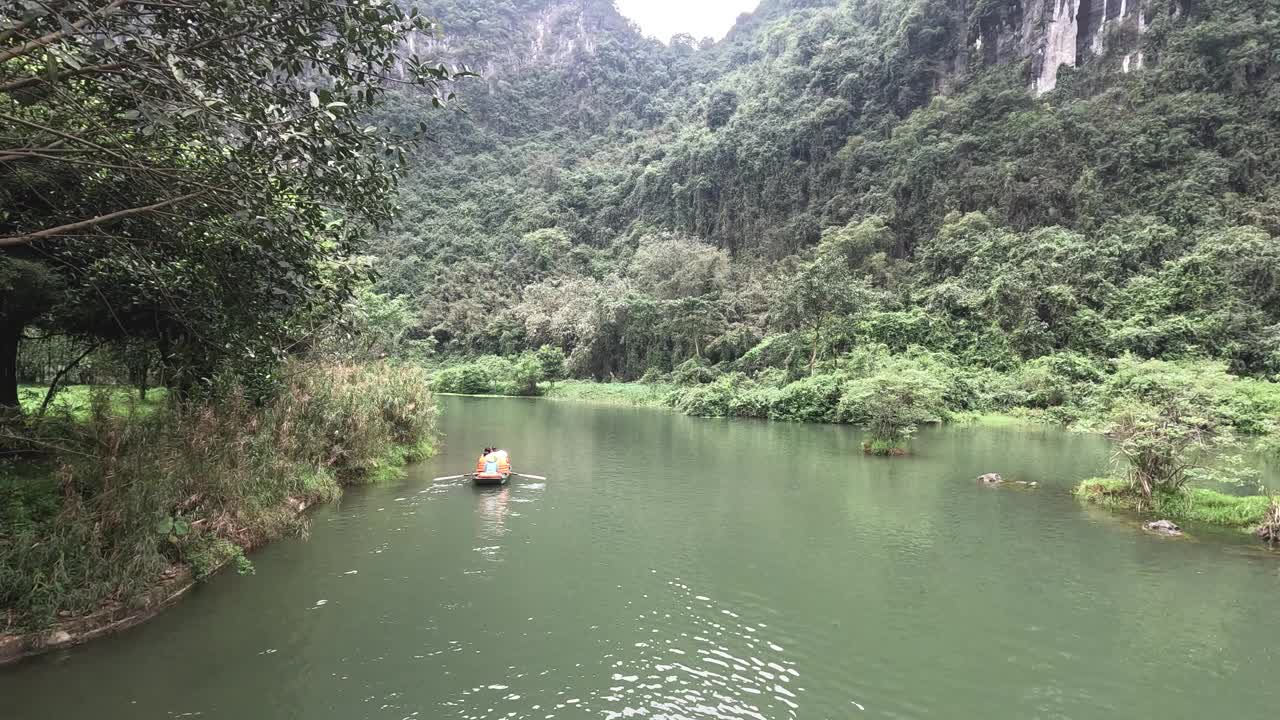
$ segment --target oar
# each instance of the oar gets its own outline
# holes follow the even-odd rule
[[[461,479],[467,476],[465,475],[457,475],[453,476],[438,477],[433,479],[433,482],[445,481],[448,480]]]
[[[513,473],[515,474],[529,479],[540,480],[544,481],[548,479],[543,476],[534,475],[522,473]]]

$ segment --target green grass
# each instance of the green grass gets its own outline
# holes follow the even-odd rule
[[[347,485],[364,484],[378,484],[402,480],[407,474],[407,465],[425,460],[434,455],[435,451],[434,438],[428,437],[409,445],[390,445],[366,472],[363,476],[348,480]]]
[[[588,381],[568,380],[545,386],[544,397],[552,400],[586,402],[616,405],[654,407],[663,406],[666,397],[674,386],[664,384],[628,383],[600,383]]]
[[[68,414],[76,420],[85,420],[89,417],[93,392],[105,393],[109,397],[112,413],[121,416],[128,414],[130,407],[143,414],[149,414],[164,403],[166,396],[166,388],[153,388],[148,391],[146,400],[139,400],[136,389],[117,386],[72,385],[60,388],[47,411],[54,414]],[[38,412],[47,390],[46,386],[20,385],[19,396],[25,412],[32,414]]]
[[[969,426],[999,428],[1027,428],[1042,427],[1044,423],[1042,419],[1025,415],[1006,413],[963,412],[951,415],[948,419],[948,424]]]
[[[1203,488],[1185,488],[1177,492],[1154,493],[1149,503],[1131,488],[1126,480],[1114,478],[1091,478],[1081,482],[1073,492],[1078,497],[1106,508],[1144,513],[1181,522],[1200,523],[1222,527],[1253,530],[1265,521],[1273,499],[1262,495],[1235,496]]]

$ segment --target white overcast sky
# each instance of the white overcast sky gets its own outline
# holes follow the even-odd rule
[[[719,41],[733,25],[739,14],[755,10],[760,0],[616,0],[620,12],[638,24],[645,35],[655,37],[665,42],[674,34],[687,33],[698,39],[709,37]]]

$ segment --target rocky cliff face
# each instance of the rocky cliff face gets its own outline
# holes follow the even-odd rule
[[[1040,94],[1056,87],[1058,71],[1062,66],[1081,66],[1088,62],[1111,58],[1117,59],[1124,73],[1141,68],[1145,59],[1139,50],[1141,37],[1150,22],[1150,11],[1142,0],[1012,0],[1004,5],[982,11],[963,56],[978,58],[985,65],[1024,61],[1028,63],[1028,85]]]
[[[488,81],[494,81],[532,67],[552,65],[562,67],[593,53],[599,43],[610,38],[624,37],[630,41],[641,41],[640,36],[609,0],[518,0],[512,3],[477,2],[465,11],[443,12],[435,16],[443,19],[443,36],[419,36],[409,39],[408,53],[467,65]]]

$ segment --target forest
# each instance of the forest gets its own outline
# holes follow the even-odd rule
[[[441,6],[454,32],[447,51],[482,70],[458,113],[432,117],[433,148],[406,178],[398,219],[372,242],[378,279],[368,300],[399,305],[394,326],[405,341],[384,351],[434,367],[437,392],[542,395],[564,376],[606,383],[642,382],[659,392],[643,395],[691,415],[862,425],[870,454],[905,454],[920,425],[1008,416],[1109,434],[1118,444],[1119,483],[1085,481],[1078,493],[1107,505],[1173,507],[1188,482],[1260,487],[1239,452],[1276,453],[1280,397],[1280,162],[1276,108],[1280,5],[1272,2],[1081,4],[1074,60],[1045,70],[1044,51],[1015,52],[1058,30],[1024,20],[1041,6],[1022,2],[764,2],[718,43],[677,36],[666,46],[644,38],[605,2],[494,3],[487,21]],[[1244,510],[1228,499],[1199,515],[1275,533],[1280,512],[1259,496]]]
[[[374,242],[381,295],[407,299],[419,348],[447,355],[513,354],[551,344],[565,350],[574,376],[629,381],[693,361],[728,369],[764,362],[795,380],[857,348],[881,344],[896,353],[916,348],[1001,371],[1065,352],[1099,363],[1126,355],[1163,360],[1217,360],[1237,375],[1264,379],[1280,371],[1278,213],[1274,59],[1280,11],[1273,3],[1200,2],[1192,13],[1153,3],[1140,43],[1148,62],[1141,72],[1122,73],[1111,56],[1060,70],[1058,88],[1039,97],[1027,87],[1024,68],[1012,63],[950,76],[937,68],[991,3],[964,16],[946,3],[767,3],[719,43],[700,46],[679,37],[668,47],[643,39],[627,25],[592,27],[591,48],[525,65],[504,65],[482,41],[460,55],[495,70],[459,113],[431,117],[436,144],[405,181],[400,217]],[[492,32],[483,24],[457,30],[463,44]],[[587,3],[572,11],[608,13],[609,3]]]
[[[1224,481],[1257,493],[1242,505],[1221,499],[1230,523],[1280,538],[1280,503],[1264,496],[1241,452],[1280,454],[1280,6],[1278,0],[1146,0],[1072,17],[1073,60],[1048,67],[1044,46],[1057,25],[1032,22],[1039,0],[764,0],[722,39],[648,39],[607,0],[505,0],[349,3],[35,3],[12,1],[0,26],[0,485],[0,627],[31,627],[148,591],[156,574],[178,565],[204,575],[233,560],[250,572],[243,550],[299,527],[284,501],[321,499],[431,453],[436,393],[537,395],[563,380],[645,384],[661,402],[689,415],[865,425],[868,453],[905,454],[920,425],[1001,415],[1107,433],[1116,443],[1124,478],[1082,482],[1080,493],[1108,504],[1175,507],[1185,485]]]
[[[717,44],[678,36],[667,46],[645,39],[605,2],[494,4],[486,22],[442,5],[441,17],[456,17],[450,52],[483,69],[460,113],[431,117],[436,144],[406,179],[398,219],[375,239],[378,303],[399,302],[403,354],[445,366],[484,356],[529,357],[524,364],[491,358],[438,376],[438,391],[537,393],[533,351],[564,353],[572,378],[674,383],[670,403],[692,414],[865,422],[856,389],[869,375],[917,372],[918,419],[1023,409],[1062,423],[1105,414],[1099,391],[1121,369],[1150,361],[1153,374],[1231,378],[1250,399],[1249,433],[1269,432],[1280,407],[1272,381],[1280,369],[1280,204],[1275,67],[1280,4],[1264,2],[1147,3],[1117,18],[1077,63],[1059,67],[1054,90],[1039,94],[1029,85],[1030,59],[957,67],[956,54],[1024,8],[1018,3],[887,2],[765,2]],[[533,58],[505,52],[532,32],[552,37]],[[1135,50],[1145,61],[1140,71],[1128,71]],[[411,97],[392,112],[413,114]],[[805,398],[799,410],[778,398]]]

